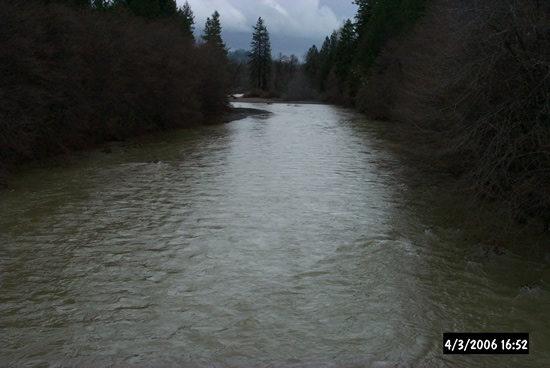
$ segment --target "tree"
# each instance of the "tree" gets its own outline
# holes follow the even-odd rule
[[[160,11],[160,15],[164,17],[170,17],[176,15],[178,11],[177,4],[175,0],[157,0],[159,1]]]
[[[304,68],[307,76],[312,83],[318,81],[317,77],[319,73],[319,52],[316,46],[317,45],[313,45],[308,51],[305,56],[305,61]],[[319,86],[314,86],[317,87]]]
[[[160,15],[161,9],[160,4],[158,0],[126,0],[127,5],[134,14],[140,17],[152,19]]]
[[[336,49],[338,44],[338,32],[334,31],[329,39],[327,35],[319,53],[319,66],[318,87],[320,92],[325,92],[326,82],[331,71],[333,67]]]
[[[265,90],[268,88],[271,71],[272,58],[271,57],[271,47],[269,38],[269,34],[262,18],[260,17],[255,26],[253,26],[254,31],[251,43],[251,49],[252,47],[251,56],[249,62],[249,68],[251,83],[251,85],[255,86],[260,89]]]
[[[194,37],[193,35],[195,27],[194,26],[195,22],[194,21],[194,15],[187,0],[182,7],[178,9],[178,17],[184,36],[191,37],[194,41]]]
[[[292,80],[299,64],[299,60],[296,55],[292,54],[291,54],[289,59],[288,66],[289,79]]]
[[[103,11],[120,8],[129,8],[136,16],[149,19],[160,18],[170,18],[176,16],[178,13],[178,9],[176,0],[73,0],[76,1],[89,3],[92,8],[99,11]]]
[[[208,44],[221,51],[227,56],[227,51],[223,42],[221,35],[221,31],[222,29],[220,21],[220,15],[217,10],[212,14],[212,18],[208,17],[205,24],[204,34],[200,37]]]
[[[356,23],[356,28],[358,33],[361,34],[372,15],[374,7],[378,5],[379,0],[356,0],[352,3],[359,6],[359,8],[355,17]]]
[[[273,62],[275,71],[274,76],[274,86],[275,90],[282,90],[284,87],[285,82],[284,79],[285,66],[287,65],[289,61],[288,56],[284,55],[281,53],[279,53],[276,60]]]
[[[346,79],[349,74],[356,48],[356,35],[355,28],[352,22],[348,19],[341,28],[335,54],[335,72],[342,82]]]
[[[383,48],[393,39],[405,32],[410,31],[415,22],[424,12],[425,0],[352,0],[359,8],[355,17],[355,21],[348,19],[339,30],[334,32],[330,37],[326,37],[320,51],[316,48],[311,48],[306,56],[305,68],[307,75],[313,86],[329,100],[338,103],[354,104],[356,95],[359,89],[368,83],[369,70]]]
[[[363,1],[356,18],[357,22],[356,28],[358,35],[356,55],[356,64],[365,74],[381,51],[391,39],[408,30],[414,25],[416,21],[424,12],[424,4],[427,0],[386,0],[384,1]],[[360,14],[363,8],[363,15]]]

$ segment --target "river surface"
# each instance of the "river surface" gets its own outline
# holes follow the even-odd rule
[[[445,195],[445,178],[411,179],[399,154],[390,149],[384,124],[368,121],[352,111],[323,105],[265,104],[235,104],[241,107],[258,107],[271,112],[222,125],[160,134],[141,144],[113,146],[113,153],[92,152],[57,167],[35,169],[14,181],[11,188],[0,193],[0,366],[278,366],[473,367],[550,367],[550,255],[537,250],[547,238],[511,230],[505,245],[489,246],[468,224],[487,222],[458,195]],[[529,332],[530,355],[442,355],[443,332]],[[490,220],[485,226],[495,232],[506,232]]]

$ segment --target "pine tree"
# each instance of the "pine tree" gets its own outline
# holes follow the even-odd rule
[[[269,88],[269,82],[271,71],[272,58],[271,57],[271,47],[269,38],[269,34],[262,18],[260,17],[255,26],[253,26],[254,31],[251,43],[251,49],[252,47],[251,56],[249,62],[249,68],[251,84],[259,89],[266,90]]]
[[[356,27],[358,34],[362,34],[363,30],[371,17],[374,9],[378,5],[379,1],[377,0],[356,0],[352,3],[359,6],[359,8],[355,17],[356,23]]]
[[[170,17],[176,15],[178,11],[177,4],[175,0],[159,0],[160,11],[160,15],[164,17]]]
[[[319,69],[319,52],[315,44],[306,53],[304,66],[306,74],[309,79],[312,83],[318,83],[318,76],[320,72]]]
[[[356,49],[356,33],[354,24],[348,19],[341,28],[335,54],[335,73],[341,81],[345,80],[349,74]]]
[[[193,35],[195,27],[194,26],[195,22],[194,19],[194,15],[187,0],[182,7],[178,9],[178,18],[181,25],[183,35],[191,37],[194,41],[194,35]]]
[[[126,0],[126,3],[134,14],[140,17],[147,18],[151,19],[159,16],[161,11],[160,4],[158,0]]]
[[[203,35],[201,37],[207,44],[212,46],[222,51],[227,56],[227,51],[224,44],[222,39],[221,34],[222,29],[220,21],[220,15],[217,10],[212,14],[212,18],[208,17],[206,21]]]
[[[327,79],[333,67],[334,59],[337,46],[338,42],[338,34],[335,30],[329,39],[327,35],[319,53],[319,76],[318,74],[319,91],[324,92]]]

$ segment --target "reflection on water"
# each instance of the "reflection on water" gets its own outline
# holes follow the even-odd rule
[[[465,225],[472,216],[460,203],[450,206],[430,200],[432,192],[411,184],[398,157],[384,148],[383,128],[350,111],[322,105],[279,105],[260,105],[273,113],[218,126],[161,135],[155,142],[138,147],[121,147],[109,155],[96,152],[63,167],[38,170],[19,179],[11,191],[0,192],[0,364],[18,366],[79,365],[170,365],[381,366],[541,366],[550,361],[549,272],[547,261],[515,252],[513,247],[499,252],[478,242]],[[532,353],[528,356],[442,356],[442,333],[449,332],[530,332]]]

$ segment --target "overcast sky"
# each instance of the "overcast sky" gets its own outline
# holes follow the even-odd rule
[[[272,53],[274,57],[280,52],[288,55],[293,53],[300,57],[314,44],[319,47],[326,36],[331,34],[334,29],[338,29],[347,18],[353,19],[358,7],[349,0],[188,0],[195,17],[196,33],[201,34],[206,20],[216,9],[220,14],[220,19],[222,27],[222,36],[227,46],[233,49],[249,49],[253,31],[252,26],[256,24],[258,17],[262,17],[270,35],[272,47]],[[186,0],[177,0],[179,6],[184,4]]]

